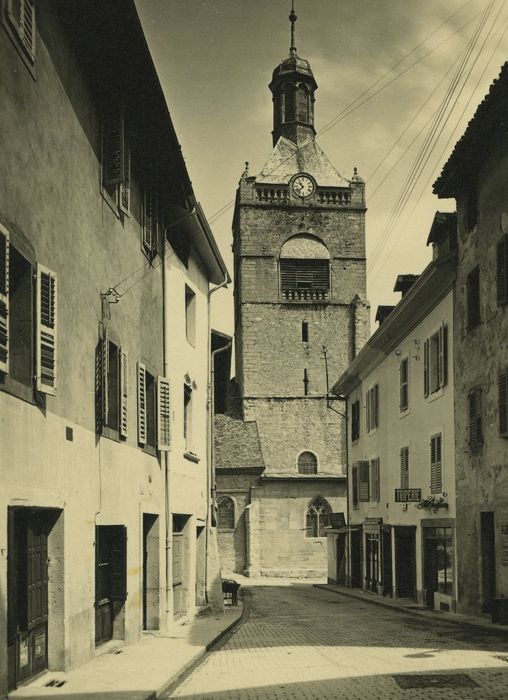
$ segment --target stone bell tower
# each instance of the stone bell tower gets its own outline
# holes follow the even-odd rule
[[[273,96],[273,151],[259,175],[250,175],[247,167],[239,182],[233,224],[236,374],[244,423],[256,423],[265,472],[250,484],[244,515],[246,546],[244,570],[251,575],[315,576],[326,572],[326,540],[323,529],[326,513],[346,511],[345,421],[333,408],[341,412],[343,407],[327,398],[327,376],[333,382],[343,372],[368,337],[369,310],[366,300],[365,219],[365,184],[355,171],[350,180],[340,175],[315,140],[314,107],[317,84],[308,61],[298,56],[295,44],[295,10],[290,11],[291,43],[289,54],[275,69],[269,87]],[[219,485],[220,494],[231,492],[233,481],[224,476]],[[242,513],[237,508],[237,524]]]

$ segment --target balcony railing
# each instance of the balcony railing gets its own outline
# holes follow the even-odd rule
[[[329,300],[329,290],[321,289],[310,289],[306,288],[302,289],[285,289],[281,290],[282,299],[289,301],[323,302]]]
[[[258,200],[263,202],[276,203],[278,202],[283,203],[287,203],[289,200],[289,188],[285,186],[284,187],[264,186],[257,186],[255,191]]]

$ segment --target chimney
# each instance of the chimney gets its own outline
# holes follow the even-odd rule
[[[397,277],[393,292],[402,292],[402,299],[418,279],[419,275],[409,274],[402,274],[397,276]]]

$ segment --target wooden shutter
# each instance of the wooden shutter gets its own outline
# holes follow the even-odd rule
[[[170,382],[167,378],[159,376],[157,386],[157,446],[159,450],[166,451],[170,449],[170,442],[171,434],[170,432],[171,424]]]
[[[400,482],[401,488],[409,488],[409,447],[405,447],[401,448],[400,453]]]
[[[352,484],[352,503],[355,508],[358,504],[358,465],[353,463],[351,472]]]
[[[130,148],[124,144],[124,171],[122,180],[120,186],[119,208],[124,214],[129,215],[130,213],[131,185],[131,155]]]
[[[360,461],[359,464],[359,490],[358,488],[359,501],[364,502],[369,501],[370,495],[370,466],[368,461]]]
[[[424,343],[424,395],[426,398],[429,394],[429,348],[430,342],[427,338]]]
[[[448,341],[447,325],[443,323],[439,329],[438,346],[438,377],[439,387],[443,387],[447,382],[447,365],[448,361],[447,354],[447,339]]]
[[[111,526],[115,531],[112,540],[111,557],[112,579],[111,599],[114,601],[125,601],[127,596],[127,530],[126,526]]]
[[[123,351],[120,347],[119,351],[120,365],[119,372],[120,410],[119,431],[121,436],[126,438],[128,435],[128,356],[126,351]]]
[[[21,34],[23,43],[26,49],[32,58],[35,56],[35,4],[34,0],[21,0],[20,4],[22,9],[21,18]]]
[[[404,358],[400,363],[399,368],[400,390],[400,397],[399,406],[401,411],[407,410],[408,406],[408,359]]]
[[[431,493],[441,493],[442,489],[442,441],[441,434],[438,434],[431,437]]]
[[[36,387],[39,392],[55,395],[57,386],[57,282],[56,275],[42,265],[37,264],[36,301]]]
[[[377,383],[373,388],[373,409],[374,423],[373,427],[378,427],[379,423],[379,386]]]
[[[96,349],[95,374],[96,413],[96,432],[100,435],[103,429],[106,424],[108,411],[108,367],[109,355],[108,351],[109,345],[107,330],[105,328],[102,336],[99,340]]]
[[[369,432],[371,428],[370,407],[370,391],[367,391],[365,396],[366,418],[366,431]]]
[[[146,398],[146,368],[144,364],[138,361],[137,368],[137,387],[138,409],[138,442],[143,445],[146,444],[147,434],[147,421]]]
[[[158,202],[157,198],[151,190],[145,190],[144,195],[143,217],[142,240],[142,245],[145,253],[150,260],[154,258],[157,252],[158,236],[158,220],[159,216],[158,207]]]
[[[497,293],[497,304],[502,305],[508,303],[508,235],[506,235],[497,243],[497,275],[496,279]]]
[[[351,423],[352,421],[351,430],[351,438],[352,442],[358,441],[360,434],[360,404],[358,400],[352,403],[352,408]]]
[[[9,370],[9,231],[0,225],[0,371],[7,374]]]
[[[379,462],[379,458],[375,458],[370,461],[370,500],[377,502],[380,500],[380,483]]]
[[[481,389],[478,385],[470,391],[468,396],[469,404],[469,445],[476,446],[482,444],[482,431],[481,408]]]
[[[106,116],[103,126],[103,184],[107,186],[116,185],[122,183],[124,179],[125,163],[125,145],[124,122],[123,115],[119,112],[112,112]]]
[[[498,383],[499,399],[499,431],[502,436],[508,437],[508,367],[499,373]]]

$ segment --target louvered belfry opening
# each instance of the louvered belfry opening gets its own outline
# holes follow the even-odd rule
[[[308,234],[299,234],[287,240],[281,251],[280,268],[281,295],[283,299],[293,301],[328,301],[330,294],[330,283],[329,254],[325,245],[317,238]]]

